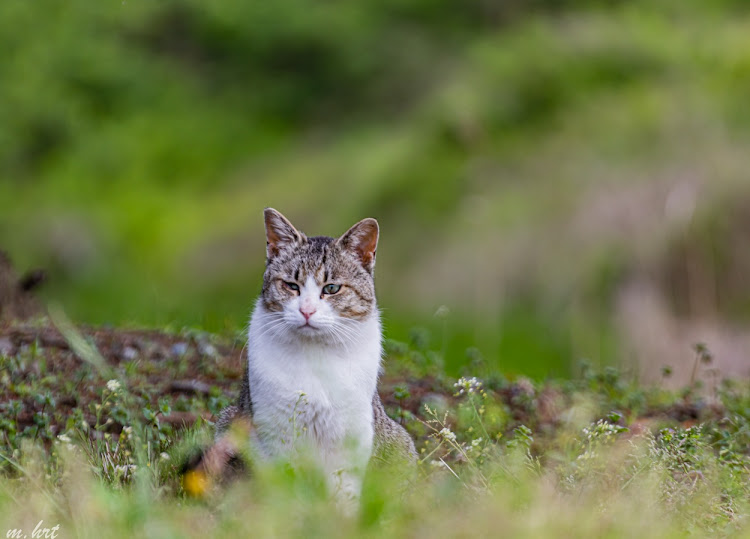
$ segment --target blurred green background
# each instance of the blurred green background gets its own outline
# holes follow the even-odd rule
[[[654,357],[660,343],[699,341],[707,331],[727,359],[726,372],[743,375],[748,356],[742,329],[750,319],[750,17],[750,4],[742,0],[511,0],[249,1],[245,0],[177,1],[4,0],[0,5],[0,243],[19,268],[44,267],[51,274],[43,298],[60,303],[76,321],[94,323],[180,327],[184,325],[234,333],[245,325],[260,283],[264,259],[263,207],[276,207],[309,235],[337,235],[366,215],[378,218],[382,227],[376,278],[387,336],[440,352],[450,373],[481,364],[506,372],[541,377],[571,374],[579,357],[604,363],[646,357],[645,365],[669,364],[686,355],[683,346],[670,358]],[[638,348],[653,338],[657,349]]]

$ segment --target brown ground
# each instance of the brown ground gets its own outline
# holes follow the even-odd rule
[[[199,418],[210,420],[225,406],[233,402],[239,392],[243,365],[244,339],[233,340],[197,331],[174,333],[153,330],[80,327],[67,327],[55,318],[62,331],[45,316],[26,288],[3,256],[0,260],[0,360],[0,431],[49,440],[67,429],[70,418],[78,412],[91,427],[96,424],[95,406],[103,401],[107,380],[116,378],[133,398],[127,406],[127,414],[142,414],[144,407],[156,411],[160,424],[176,428],[194,425]],[[539,431],[554,430],[571,404],[571,394],[552,382],[537,386],[524,379],[511,383],[485,380],[485,389],[504,410],[503,428],[507,431],[522,423]],[[415,416],[424,419],[424,405],[455,410],[457,402],[451,382],[438,375],[425,376],[409,366],[406,357],[386,361],[387,373],[380,382],[379,391],[387,410],[396,417]],[[701,406],[690,401],[690,397],[642,412],[643,418],[655,416],[678,421],[693,421],[701,415]],[[117,418],[112,406],[100,418],[100,424],[111,416],[115,419],[104,430],[118,432],[133,416]],[[105,365],[95,366],[85,348],[101,356]],[[415,421],[408,424],[414,434],[424,435],[428,432]],[[0,446],[10,442],[10,436],[0,433]],[[170,413],[158,413],[160,404],[170,406]],[[602,385],[602,394],[612,390]]]

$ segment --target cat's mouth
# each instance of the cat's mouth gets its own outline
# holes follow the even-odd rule
[[[298,326],[298,330],[306,332],[315,332],[319,330],[320,328],[311,324],[309,321],[308,321],[303,324]]]

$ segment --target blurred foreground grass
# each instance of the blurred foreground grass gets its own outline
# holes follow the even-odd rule
[[[388,412],[414,435],[421,458],[413,474],[383,466],[372,468],[365,485],[359,516],[349,519],[339,514],[328,498],[320,474],[298,461],[255,467],[253,477],[211,490],[200,501],[185,496],[180,480],[180,468],[198,446],[210,443],[212,416],[238,391],[241,351],[221,337],[196,331],[170,333],[82,329],[66,327],[61,335],[43,324],[4,327],[0,374],[7,391],[0,397],[0,530],[20,530],[27,535],[42,521],[40,528],[59,526],[56,537],[234,537],[238,536],[309,537],[456,537],[508,535],[515,537],[750,537],[750,388],[745,382],[718,382],[704,366],[707,350],[696,358],[696,383],[677,392],[643,386],[611,366],[602,370],[584,364],[575,378],[534,383],[524,378],[511,382],[476,357],[469,373],[458,380],[442,374],[439,352],[389,341],[385,375],[379,387]]]
[[[740,254],[747,221],[750,66],[750,16],[745,2],[685,0],[618,2],[465,2],[459,6],[441,1],[333,2],[310,7],[298,0],[259,4],[239,0],[102,3],[11,0],[0,5],[0,40],[8,51],[0,71],[0,244],[22,266],[42,266],[51,273],[47,297],[62,303],[75,319],[96,323],[194,326],[231,332],[243,326],[260,282],[263,260],[262,207],[276,206],[308,233],[341,233],[356,220],[371,215],[382,221],[377,282],[388,336],[403,340],[443,304],[453,313],[447,332],[441,319],[425,325],[451,352],[447,367],[456,373],[466,364],[462,351],[473,345],[504,370],[543,376],[569,373],[578,356],[605,363],[627,356],[618,345],[616,298],[626,280],[647,275],[672,302],[677,316],[717,316],[728,324],[750,320],[750,291],[742,278],[749,264]]]

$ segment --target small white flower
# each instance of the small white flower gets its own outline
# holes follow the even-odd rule
[[[59,440],[64,443],[68,444],[72,443],[72,440],[65,434],[61,434],[57,436],[58,440]]]
[[[170,460],[170,457],[168,453],[164,452],[163,451],[160,455],[160,458],[163,460]]]
[[[431,462],[430,460],[430,465],[435,468],[441,468],[446,466],[446,464],[441,460],[432,460]]]
[[[472,440],[471,445],[472,447],[476,447],[480,445],[483,439],[482,438],[479,438]]]
[[[438,318],[443,319],[447,318],[450,314],[450,310],[448,306],[444,305],[441,305],[436,311],[434,316]]]
[[[454,382],[454,387],[458,389],[457,395],[461,395],[465,393],[471,393],[478,392],[482,387],[482,382],[475,377],[467,378],[461,376],[455,384]]]
[[[119,381],[115,379],[112,379],[107,382],[106,386],[109,391],[113,393],[116,393],[121,387],[121,385]]]
[[[447,440],[451,442],[455,442],[456,438],[456,435],[451,430],[447,428],[443,428],[439,433],[440,436]]]

